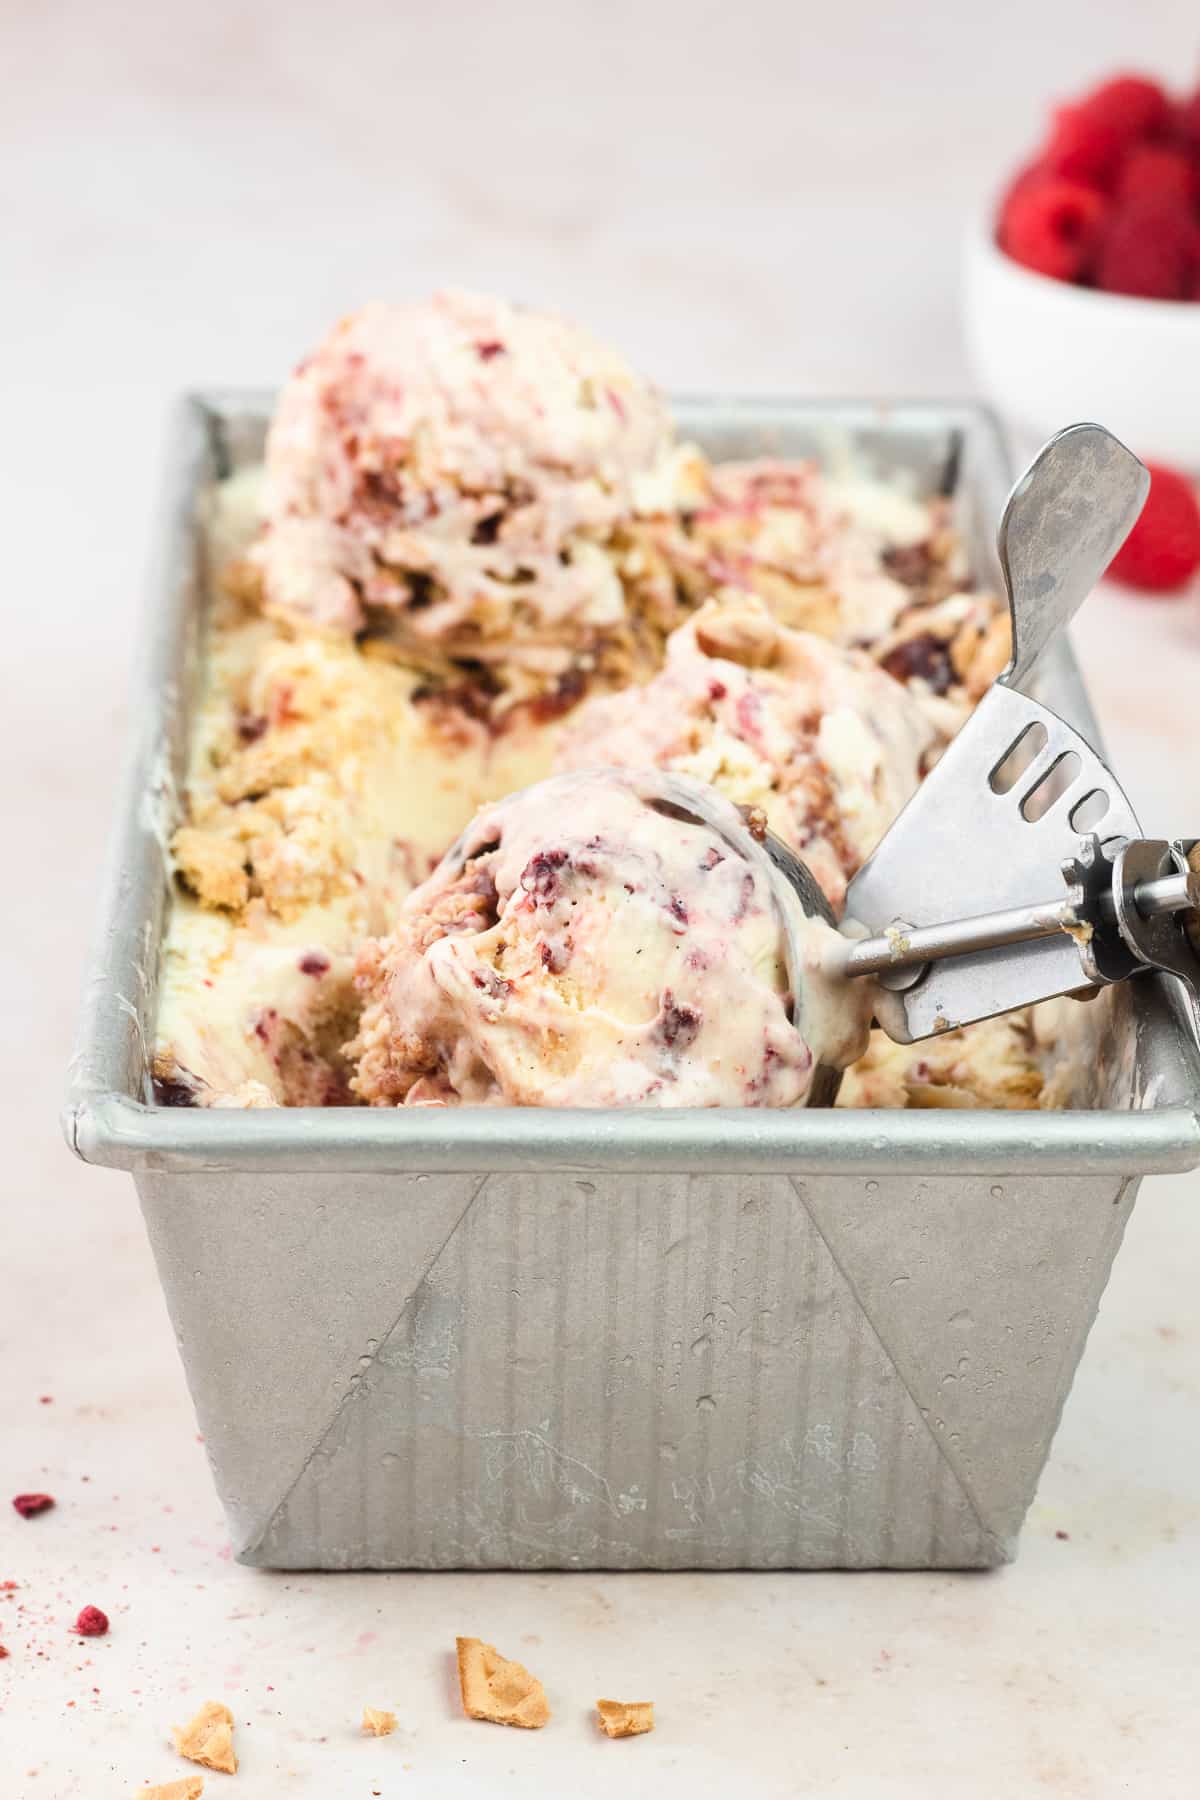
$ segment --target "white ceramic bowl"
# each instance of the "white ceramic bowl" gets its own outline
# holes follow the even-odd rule
[[[978,381],[1001,414],[1039,440],[1074,420],[1093,419],[1111,429],[1139,455],[1187,470],[1200,470],[1200,302],[1165,302],[1110,295],[1056,281],[1023,268],[998,249],[993,236],[994,209],[989,209],[969,229],[964,258],[964,321],[968,348]]]

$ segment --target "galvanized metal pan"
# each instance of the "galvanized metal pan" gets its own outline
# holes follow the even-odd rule
[[[1141,982],[1132,1003],[1140,1049],[1130,1093],[1084,1113],[922,1112],[609,1112],[298,1110],[230,1112],[149,1105],[148,1076],[158,955],[170,893],[166,854],[185,755],[198,652],[203,578],[197,497],[216,476],[258,454],[269,404],[265,394],[215,394],[189,397],[180,408],[135,686],[134,737],[121,786],[101,922],[88,973],[64,1121],[69,1144],[87,1161],[126,1168],[204,1169],[486,1170],[528,1168],[885,1170],[889,1168],[1169,1170],[1200,1162],[1200,1128],[1194,1115],[1200,1070],[1185,1013],[1161,983]],[[999,583],[991,532],[1007,491],[1010,466],[997,424],[984,409],[968,405],[684,400],[675,404],[681,430],[719,456],[846,454],[883,475],[899,473],[921,492],[952,484],[977,577]],[[1052,661],[1046,700],[1095,740],[1099,736],[1070,651],[1065,646]],[[1126,1008],[1106,995],[1098,1020],[1109,1028]]]
[[[260,453],[268,396],[208,393],[181,407],[133,706],[134,732],[64,1118],[68,1141],[83,1159],[133,1170],[214,1475],[241,1561],[288,1568],[672,1568],[987,1567],[1010,1558],[1142,1174],[1200,1162],[1200,1059],[1169,980],[1124,982],[1077,1009],[1073,1109],[1063,1112],[569,1112],[493,1109],[203,1111],[148,1104],[158,960],[171,894],[167,852],[195,693],[203,586],[196,497],[215,476]],[[994,420],[976,406],[697,401],[677,404],[682,429],[720,457],[850,453],[927,491],[952,491],[979,579],[999,582],[991,539],[1012,475]],[[1094,740],[1096,727],[1065,645],[1039,696]]]

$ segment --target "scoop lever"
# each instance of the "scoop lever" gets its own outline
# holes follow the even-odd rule
[[[1135,456],[1098,424],[1065,428],[1043,448],[1011,492],[998,531],[998,547],[1009,595],[1013,648],[1011,660],[852,882],[846,897],[846,918],[893,947],[893,954],[860,951],[856,972],[866,972],[870,956],[881,987],[879,1022],[894,1040],[908,1042],[1089,985],[1078,942],[1098,921],[1047,898],[1052,871],[1085,858],[1098,831],[1104,847],[1141,839],[1134,809],[1102,757],[1075,728],[1032,697],[1041,659],[1051,651],[1135,522],[1148,489],[1148,473]]]

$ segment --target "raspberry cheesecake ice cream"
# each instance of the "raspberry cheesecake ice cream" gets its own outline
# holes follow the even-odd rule
[[[840,908],[848,882],[915,789],[940,740],[918,701],[863,654],[781,625],[756,596],[729,592],[704,606],[668,639],[665,666],[646,686],[586,701],[567,724],[560,744],[560,765],[569,768],[600,764],[662,768],[709,782],[737,803],[761,808],[772,830],[802,855],[836,911]]]
[[[354,1091],[374,1105],[467,1103],[560,1106],[793,1106],[805,1102],[818,1063],[843,1065],[866,1047],[870,995],[839,992],[830,968],[837,937],[830,926],[807,918],[734,808],[695,784],[612,770],[591,770],[554,778],[483,810],[429,881],[407,898],[389,937],[364,947],[358,970],[366,1004],[357,1041],[350,1047]]]
[[[372,304],[343,319],[296,371],[282,394],[268,438],[264,533],[253,554],[268,611],[308,626],[352,634],[368,627],[400,652],[437,667],[454,658],[554,674],[625,620],[625,592],[603,544],[638,505],[639,486],[660,486],[673,450],[673,424],[663,400],[620,356],[584,332],[554,316],[459,292],[444,292],[421,304]]]
[[[675,503],[634,521],[620,534],[626,549],[621,568],[638,610],[671,628],[714,594],[730,587],[758,596],[778,622],[866,652],[920,700],[939,730],[952,734],[1009,657],[1008,618],[991,596],[974,594],[948,501],[939,496],[918,500],[899,488],[843,466],[824,469],[811,459],[713,463],[696,458],[679,464]]]
[[[154,1075],[160,1101],[198,1106],[332,1105],[350,1101],[343,1047],[355,1028],[359,1011],[353,976],[358,945],[383,928],[404,895],[428,875],[457,831],[484,801],[542,777],[552,765],[552,740],[533,728],[496,736],[467,714],[422,703],[418,673],[389,660],[365,656],[352,640],[292,630],[242,609],[219,591],[211,596],[210,628],[185,783],[186,815],[170,841],[177,884],[161,968]],[[218,570],[243,551],[255,527],[255,493],[239,478],[223,485],[209,521],[210,562]]]
[[[212,577],[181,811],[167,822],[176,884],[159,977],[153,1089],[161,1103],[206,1106],[300,1106],[537,1096],[539,1078],[521,1060],[544,1025],[548,1091],[574,1096],[627,1094],[635,1104],[794,1103],[805,1079],[794,1040],[741,1043],[731,990],[670,958],[704,923],[635,945],[631,965],[654,971],[632,995],[610,983],[593,934],[568,969],[521,976],[505,1023],[461,989],[462,1053],[449,1041],[449,993],[432,981],[502,921],[481,915],[468,935],[444,924],[463,896],[446,874],[427,877],[476,811],[552,773],[603,764],[699,781],[762,815],[807,861],[836,909],[856,870],[1008,655],[1007,618],[992,596],[973,592],[947,501],[876,479],[844,458],[722,462],[678,442],[664,401],[619,355],[568,323],[495,300],[448,292],[423,303],[371,305],[341,321],[287,383],[268,435],[267,468],[241,464],[212,492],[205,558]],[[999,1092],[984,1062],[1019,1100],[1037,1049],[1011,1033],[994,1057],[972,1036],[936,1063],[882,1047],[844,1091],[860,1103],[927,1104],[929,1095]],[[504,908],[521,927],[498,960],[517,958],[534,914],[540,931],[554,907],[521,905],[530,850]],[[634,1048],[605,1089],[598,1047],[617,1029]],[[548,854],[578,823],[561,810],[539,821]],[[554,902],[577,908],[590,877],[576,871]],[[409,939],[425,930],[431,959],[418,980]],[[750,985],[759,1022],[772,1015],[761,980]],[[704,1063],[737,1039],[738,1066]],[[410,1019],[397,1002],[406,982],[421,1006]],[[750,923],[730,940],[743,967]],[[600,922],[603,906],[590,892],[584,916]],[[562,997],[587,992],[581,1019]]]

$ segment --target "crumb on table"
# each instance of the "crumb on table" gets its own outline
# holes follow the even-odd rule
[[[609,1738],[624,1738],[649,1732],[654,1729],[654,1702],[635,1702],[625,1703],[612,1700],[601,1699],[596,1702],[599,1727]]]
[[[523,1665],[505,1659],[493,1646],[475,1638],[458,1637],[456,1641],[458,1666],[463,1706],[469,1717],[527,1729],[539,1729],[549,1721],[550,1711],[542,1685]]]
[[[238,1765],[232,1738],[234,1721],[232,1712],[222,1703],[209,1701],[205,1703],[186,1726],[173,1728],[173,1734],[176,1750],[184,1757],[211,1769],[232,1774],[236,1773]]]

